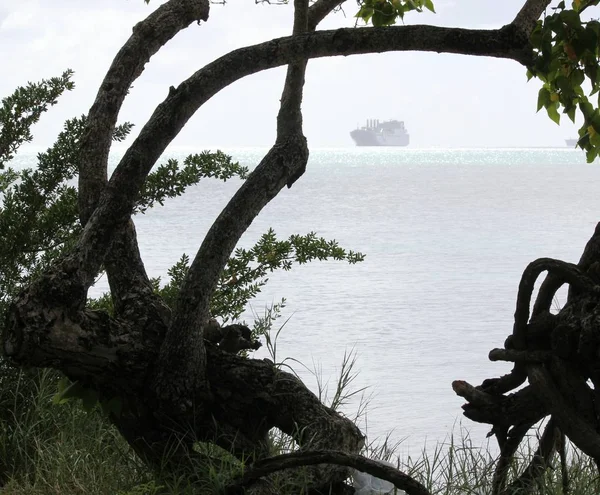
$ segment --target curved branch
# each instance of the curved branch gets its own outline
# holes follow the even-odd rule
[[[562,261],[549,258],[541,258],[529,264],[524,271],[519,285],[516,308],[514,317],[515,319],[513,330],[514,345],[517,350],[524,350],[526,347],[526,339],[527,325],[529,317],[529,310],[535,282],[540,274],[544,271],[555,274],[572,286],[580,290],[593,290],[594,284],[576,265]]]
[[[230,201],[213,224],[201,246],[186,276],[178,297],[176,313],[161,350],[156,386],[157,392],[166,402],[170,402],[199,388],[206,388],[205,377],[206,357],[202,335],[202,326],[208,319],[209,304],[222,270],[243,233],[266,204],[287,184],[288,188],[304,172],[308,158],[308,148],[302,130],[302,118],[301,107],[307,59],[293,62],[289,65],[283,91],[280,110],[277,117],[277,138],[276,143]],[[307,29],[308,17],[308,0],[295,0],[294,34],[301,34]],[[322,10],[320,14],[325,16],[328,10]],[[313,14],[313,20],[321,20]],[[189,380],[189,376],[195,376],[193,381]],[[330,9],[335,6],[329,2]]]
[[[148,60],[164,45],[180,31],[187,28],[193,21],[208,20],[209,4],[208,0],[171,0],[159,7],[145,19],[134,26],[133,33],[116,55],[100,87],[95,100],[88,114],[86,125],[80,144],[81,162],[79,173],[79,203],[82,226],[86,223],[94,209],[107,180],[107,161],[113,133],[121,106],[133,82],[141,75]]]
[[[345,2],[347,0],[319,0],[312,4],[308,9],[308,15],[306,31],[310,32],[314,31],[319,23],[330,13],[336,8]]]
[[[79,212],[82,225],[86,224],[93,212],[107,181],[107,161],[113,133],[122,104],[133,82],[141,75],[148,60],[164,45],[179,32],[195,21],[208,20],[209,4],[207,0],[171,0],[159,7],[145,19],[134,26],[133,33],[116,55],[99,89],[95,100],[88,114],[80,146],[79,189]],[[97,246],[95,257],[104,257],[105,265],[117,314],[127,317],[129,312],[139,314],[161,306],[159,299],[149,302],[147,297],[153,297],[151,285],[140,255],[134,223],[130,220],[121,226],[116,234],[107,255],[105,246]],[[146,320],[163,319],[168,310],[163,306],[158,314],[154,314]]]
[[[564,280],[554,274],[548,274],[540,286],[532,311],[532,316],[535,316],[544,312],[549,312],[551,308],[554,298],[559,289],[563,286]]]
[[[237,482],[226,488],[227,495],[235,495],[245,493],[244,489],[261,478],[272,473],[285,469],[325,463],[342,465],[353,468],[394,484],[396,488],[403,490],[409,495],[432,495],[425,486],[410,476],[396,469],[365,457],[336,451],[307,451],[285,454],[255,462]]]
[[[549,273],[540,287],[531,315],[535,316],[545,311],[549,311],[554,297],[556,293],[564,283],[562,279],[556,275]],[[587,271],[593,263],[600,261],[600,223],[598,223],[593,234],[586,244],[583,252],[577,265],[582,271]],[[572,286],[568,294],[567,303],[577,292]]]
[[[233,51],[209,64],[171,91],[165,101],[159,105],[135,141],[122,158],[101,198],[99,205],[83,232],[79,246],[95,246],[100,253],[107,248],[115,228],[129,217],[143,183],[156,161],[198,108],[223,88],[245,76],[300,60],[332,56],[400,51],[422,51],[496,57],[516,60],[524,65],[531,61],[532,53],[527,40],[515,35],[515,28],[509,25],[497,30],[478,30],[415,25],[378,28],[347,28],[286,37]],[[81,270],[96,274],[102,261],[84,252],[81,257]]]

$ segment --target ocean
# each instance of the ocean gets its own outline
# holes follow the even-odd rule
[[[312,263],[270,276],[269,283],[243,316],[248,323],[267,306],[285,297],[287,302],[281,323],[288,319],[278,338],[278,361],[286,360],[314,391],[317,387],[315,372],[332,390],[345,353],[356,352],[356,377],[352,385],[371,397],[361,425],[371,440],[389,434],[392,441],[403,441],[399,451],[414,453],[444,441],[461,427],[469,431],[474,444],[483,444],[487,427],[461,419],[461,399],[452,392],[451,381],[461,378],[473,384],[508,372],[510,364],[488,362],[488,350],[501,346],[512,329],[516,293],[522,271],[528,263],[542,256],[576,262],[600,218],[599,164],[586,164],[582,150],[558,149],[436,149],[348,148],[312,150],[306,174],[267,206],[239,242],[248,248],[271,226],[281,238],[311,231],[367,255],[365,261],[356,265],[333,261]],[[238,186],[240,181],[221,182],[208,178],[178,198],[135,218],[143,258],[151,276],[164,276],[184,252],[193,257],[210,225]],[[254,168],[267,149],[223,149],[243,164]],[[344,412],[352,417],[359,406],[358,396],[344,406]],[[90,295],[107,290],[106,280],[100,280]],[[186,153],[174,150],[164,156],[183,158]],[[268,356],[263,348],[254,354],[260,358]],[[119,153],[111,156],[111,165],[117,164]],[[558,308],[565,296],[561,292],[556,303]]]

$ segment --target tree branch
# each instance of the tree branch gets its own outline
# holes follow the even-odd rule
[[[514,345],[517,350],[524,350],[526,347],[526,339],[527,325],[529,317],[529,311],[534,285],[538,277],[543,271],[547,271],[558,276],[567,283],[579,290],[594,291],[594,284],[580,269],[577,265],[549,258],[541,258],[530,263],[524,271],[519,285],[515,315],[515,321],[513,329],[513,339]]]
[[[556,426],[553,418],[550,418],[539,441],[539,444],[529,464],[520,476],[513,481],[507,489],[502,492],[502,495],[511,495],[520,492],[526,493],[531,488],[536,479],[540,477],[548,467],[557,442],[561,434]]]
[[[325,463],[331,463],[350,467],[390,482],[397,488],[405,491],[407,495],[432,495],[425,486],[408,475],[394,468],[373,460],[357,455],[334,451],[306,451],[304,452],[294,452],[273,457],[255,462],[237,482],[226,488],[226,495],[235,495],[245,493],[244,488],[249,486],[260,478],[280,470]]]
[[[171,0],[159,7],[145,19],[134,26],[133,33],[116,55],[100,87],[95,100],[88,114],[85,130],[82,137],[80,146],[81,160],[79,174],[79,202],[82,225],[86,223],[95,208],[101,192],[107,182],[107,161],[113,133],[121,106],[132,84],[142,73],[146,64],[155,53],[181,30],[187,28],[193,21],[208,20],[209,4],[208,0]]]
[[[307,27],[306,31],[310,32],[314,31],[319,23],[331,12],[347,0],[319,0],[312,4],[308,9],[308,14]]]
[[[220,90],[239,79],[248,75],[303,59],[321,57],[394,51],[429,51],[513,59],[525,65],[531,61],[532,54],[528,44],[516,37],[514,29],[510,25],[498,30],[476,30],[427,26],[403,26],[380,28],[352,28],[333,30],[281,38],[233,51],[209,64],[171,91],[165,101],[159,105],[135,141],[125,154],[110,180],[97,209],[85,228],[79,246],[96,246],[100,252],[109,245],[114,229],[128,218],[135,204],[136,198],[147,175],[156,161],[198,108]],[[82,269],[87,272],[97,272],[103,260],[83,252],[81,256]]]
[[[527,0],[516,16],[512,23],[523,36],[529,37],[538,20],[551,2],[551,0]]]
[[[555,274],[548,274],[540,287],[532,312],[533,316],[545,311],[549,311],[554,297],[556,293],[564,283],[564,280]],[[583,252],[577,265],[582,271],[587,271],[593,263],[600,261],[600,223],[598,223],[593,234],[586,244]],[[577,292],[577,290],[570,286],[567,301],[570,301]]]
[[[141,74],[150,57],[179,32],[193,22],[208,19],[209,5],[208,0],[171,0],[164,4],[133,28],[133,33],[115,57],[99,89],[96,99],[89,112],[80,147],[79,205],[81,224],[85,225],[93,212],[107,181],[107,162],[114,129],[121,106],[132,84]],[[152,293],[152,289],[139,250],[134,224],[128,219],[113,236],[113,241],[105,259],[105,264],[116,313],[127,318],[146,314],[148,323],[167,316],[168,310]],[[96,246],[102,254],[106,252],[105,246]]]
[[[206,358],[202,331],[202,327],[208,320],[210,299],[215,289],[220,274],[241,236],[261,210],[286,184],[291,185],[289,178],[293,175],[298,178],[305,168],[308,158],[308,148],[302,132],[302,121],[301,106],[305,72],[307,60],[300,60],[289,65],[277,120],[277,139],[275,144],[248,178],[212,225],[195,258],[182,285],[176,305],[176,312],[161,350],[156,386],[158,395],[167,403],[177,402],[180,397],[189,396],[191,391],[206,388],[205,377]],[[308,11],[308,0],[295,0],[294,34],[300,34],[306,30]]]
[[[498,495],[503,489],[505,485],[510,466],[519,445],[527,433],[530,427],[533,426],[534,422],[522,422],[511,428],[506,439],[502,443],[500,457],[496,465],[493,478],[492,486],[492,491],[493,495]]]
[[[478,387],[474,387],[466,382],[457,380],[452,383],[453,390],[456,394],[466,399],[469,402],[462,406],[464,416],[476,422],[490,424],[496,427],[509,427],[524,422],[536,423],[549,413],[549,409],[541,402],[531,386],[527,386],[512,394],[499,396],[487,394]]]

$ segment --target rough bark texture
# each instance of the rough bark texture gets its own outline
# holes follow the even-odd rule
[[[551,2],[551,0],[527,0],[515,18],[512,24],[523,34],[527,36],[531,33],[540,17]]]

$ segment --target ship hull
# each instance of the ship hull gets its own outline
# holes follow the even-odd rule
[[[357,129],[349,133],[357,146],[396,146],[401,147],[409,145],[409,134],[399,135],[384,135],[369,130],[361,129]]]

